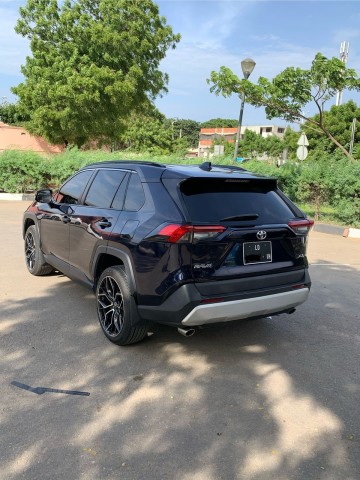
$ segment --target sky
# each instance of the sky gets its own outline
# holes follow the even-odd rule
[[[238,118],[240,106],[239,97],[235,95],[226,99],[211,93],[206,81],[212,70],[218,70],[223,65],[232,69],[234,73],[242,77],[240,61],[248,57],[254,59],[256,66],[250,78],[254,82],[261,76],[272,78],[289,66],[309,68],[316,53],[320,52],[328,57],[339,56],[340,43],[345,40],[351,44],[347,66],[355,69],[360,75],[360,1],[328,0],[287,0],[281,1],[265,0],[162,0],[156,2],[159,6],[160,14],[165,17],[175,33],[181,33],[182,39],[175,50],[170,50],[160,66],[161,70],[169,74],[168,93],[154,102],[159,110],[168,117],[205,121],[212,118]],[[0,0],[0,101],[17,101],[9,89],[23,80],[20,69],[27,55],[31,54],[27,41],[14,32],[20,6],[25,5],[25,0]],[[263,108],[256,109],[246,104],[243,125],[284,124],[282,120],[267,120]],[[353,99],[360,105],[360,96],[350,92],[344,92],[343,101]],[[316,112],[310,110],[304,113],[311,115]]]

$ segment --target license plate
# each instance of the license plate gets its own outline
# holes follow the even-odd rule
[[[271,241],[265,241],[261,242],[245,242],[243,245],[243,257],[244,265],[249,264],[265,263],[272,262],[272,246]]]

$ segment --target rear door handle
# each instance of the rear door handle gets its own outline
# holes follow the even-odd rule
[[[101,228],[103,229],[111,227],[112,223],[107,219],[103,218],[105,219],[100,220],[102,221],[97,222],[97,225]]]

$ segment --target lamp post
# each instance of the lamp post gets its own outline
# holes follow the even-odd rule
[[[242,91],[241,96],[241,105],[239,117],[238,124],[236,139],[233,160],[236,161],[238,153],[238,149],[242,123],[243,113],[245,101],[245,95]],[[245,58],[241,63],[241,66],[244,78],[247,80],[254,69],[256,64],[255,61],[249,58]]]

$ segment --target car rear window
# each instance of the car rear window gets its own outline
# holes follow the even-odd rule
[[[238,220],[227,220],[231,222],[258,225],[272,223],[285,223],[296,215],[277,193],[275,180],[269,179],[222,179],[192,178],[183,182],[180,187],[183,200],[188,211],[192,222],[201,223],[217,223],[237,216]]]

